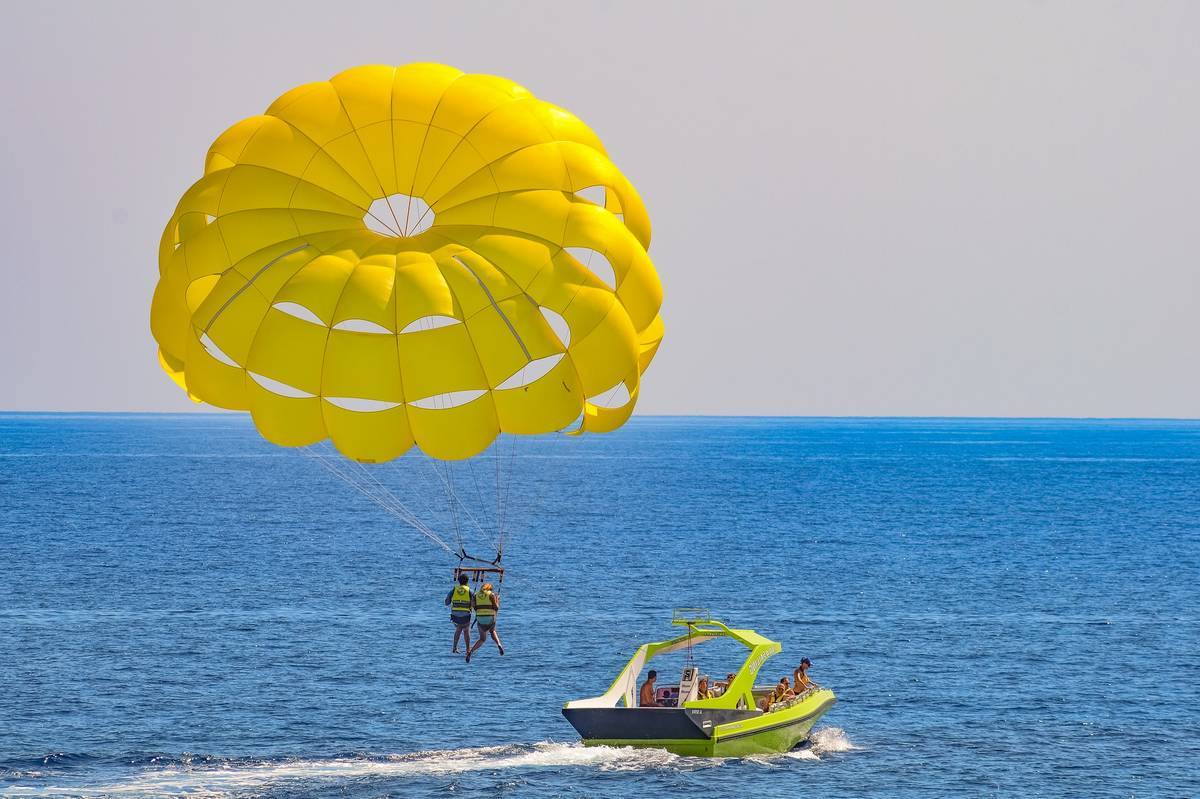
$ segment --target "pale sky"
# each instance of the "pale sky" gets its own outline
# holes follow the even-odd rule
[[[231,123],[262,111],[282,91],[359,64],[440,61],[467,71],[501,74],[577,114],[595,130],[648,205],[655,233],[650,252],[665,285],[666,339],[642,386],[641,414],[1122,416],[1200,417],[1200,2],[604,3],[327,2],[9,3],[0,30],[5,145],[0,150],[0,229],[5,243],[0,276],[0,410],[184,410],[194,407],[158,368],[148,322],[159,236],[181,193],[200,175],[209,142]]]

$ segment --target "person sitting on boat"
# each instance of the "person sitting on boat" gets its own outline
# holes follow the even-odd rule
[[[717,690],[714,695],[719,696],[728,691],[735,677],[734,673],[728,673],[724,681],[718,681],[714,686]]]
[[[499,609],[500,599],[498,594],[494,592],[492,583],[485,583],[474,596],[474,605],[479,638],[473,648],[469,648],[467,657],[468,663],[471,655],[483,645],[488,637],[494,641],[502,657],[504,653],[504,649],[496,632],[496,617]]]
[[[759,709],[765,713],[769,712],[774,704],[778,701],[775,689],[772,689],[769,693],[763,696],[759,703]]]
[[[446,596],[444,605],[451,607],[450,619],[455,626],[452,653],[458,653],[458,644],[460,637],[464,637],[468,663],[470,658],[471,644],[470,635],[471,613],[474,598],[473,593],[468,585],[469,579],[465,573],[458,576],[457,583]]]
[[[779,701],[786,701],[795,698],[796,695],[789,684],[788,678],[784,675],[781,679],[776,688],[776,693]]]
[[[641,687],[639,694],[639,707],[661,707],[655,696],[655,683],[657,678],[657,674],[656,670],[650,670],[647,675],[647,679]]]
[[[697,692],[697,699],[707,699],[712,697],[709,688],[709,681],[707,677],[702,677],[698,683]]]
[[[807,675],[807,670],[811,665],[811,661],[806,657],[801,660],[799,667],[795,669],[793,674],[795,689],[797,693],[802,693],[815,686]]]

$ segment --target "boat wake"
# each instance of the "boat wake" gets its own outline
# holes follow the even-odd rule
[[[335,782],[368,778],[397,778],[451,775],[482,771],[529,770],[583,767],[607,771],[633,771],[675,767],[680,758],[664,751],[624,749],[544,742],[530,745],[511,745],[450,750],[437,750],[398,755],[276,760],[230,760],[210,759],[193,765],[186,760],[141,770],[131,775],[102,782],[82,777],[50,777],[32,772],[24,775],[30,782],[18,778],[16,784],[0,785],[0,792],[7,796],[66,797],[93,796],[159,796],[224,797],[256,792],[268,788],[318,782]]]
[[[746,758],[747,761],[763,766],[772,767],[784,766],[790,761],[812,761],[819,762],[825,760],[827,755],[838,754],[862,750],[862,747],[855,745],[841,728],[833,727],[823,727],[812,731],[807,742],[790,752],[767,755],[759,755]]]
[[[11,783],[14,773],[10,772],[0,790],[6,796],[60,797],[107,796],[185,796],[209,799],[258,793],[268,788],[285,788],[321,782],[334,783],[350,780],[434,777],[479,772],[587,768],[610,772],[717,768],[737,760],[680,757],[662,750],[584,746],[578,743],[543,742],[452,750],[437,750],[373,757],[367,756],[269,760],[205,758],[201,760],[184,759],[142,769],[132,774],[101,780],[80,775],[50,775],[28,772]],[[814,731],[809,748],[778,756],[819,760],[822,753],[857,749],[838,727]]]
[[[859,750],[862,749],[851,741],[843,729],[836,727],[825,727],[813,730],[806,745],[783,756],[803,760],[822,760],[821,756],[827,754],[836,754]]]

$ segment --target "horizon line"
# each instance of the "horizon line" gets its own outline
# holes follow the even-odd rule
[[[629,420],[681,419],[774,420],[915,420],[1010,421],[1149,421],[1172,422],[1200,422],[1200,417],[1150,416],[1087,416],[957,415],[875,415],[777,414],[708,413],[704,414],[635,414]],[[0,409],[0,416],[111,416],[216,417],[249,418],[247,413],[240,411],[214,410],[192,411],[108,411],[76,410],[16,410]]]

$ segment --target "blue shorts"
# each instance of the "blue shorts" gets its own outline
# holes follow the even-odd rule
[[[477,617],[476,619],[476,623],[481,632],[487,632],[495,626],[495,616],[486,621]]]
[[[471,616],[469,613],[465,614],[450,613],[450,621],[457,626],[468,626],[471,621]]]

